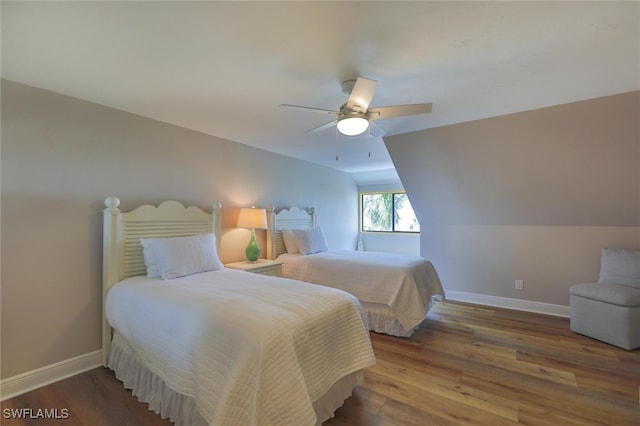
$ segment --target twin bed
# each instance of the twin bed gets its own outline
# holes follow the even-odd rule
[[[434,299],[444,300],[444,291],[437,273],[431,262],[421,257],[387,253],[345,250],[328,250],[321,228],[316,227],[316,214],[314,209],[304,210],[293,207],[276,212],[269,210],[268,257],[282,262],[282,273],[285,277],[345,290],[358,298],[366,314],[369,330],[396,336],[409,337],[425,318]]]
[[[361,305],[355,297],[343,291],[307,283],[227,269],[219,262],[220,204],[214,204],[212,214],[171,200],[156,206],[145,205],[125,213],[120,211],[118,198],[110,197],[105,200],[103,289],[104,293],[103,361],[136,396],[164,418],[169,418],[177,425],[314,425],[328,419],[363,379],[363,370],[375,362]]]

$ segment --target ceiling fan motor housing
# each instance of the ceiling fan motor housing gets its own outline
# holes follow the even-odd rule
[[[356,81],[355,79],[353,80],[347,80],[342,82],[341,85],[343,93],[350,95],[352,91]]]

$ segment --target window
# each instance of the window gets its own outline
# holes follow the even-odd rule
[[[414,212],[406,193],[380,192],[376,193],[360,193],[361,201],[360,209],[361,215],[361,232],[403,232],[420,233],[420,226]]]

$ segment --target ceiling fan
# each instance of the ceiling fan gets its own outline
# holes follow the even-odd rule
[[[340,107],[339,111],[310,107],[286,104],[281,104],[283,106],[338,116],[332,121],[306,131],[305,133],[313,133],[321,131],[336,125],[339,132],[344,135],[353,136],[363,134],[372,124],[370,132],[374,136],[379,136],[383,133],[380,128],[372,125],[374,120],[384,119],[402,116],[430,113],[432,109],[432,103],[422,103],[368,108],[374,96],[377,81],[359,77],[355,80],[348,80],[342,83],[343,92],[349,94],[347,102]]]

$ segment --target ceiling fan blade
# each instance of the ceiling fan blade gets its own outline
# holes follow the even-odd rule
[[[338,120],[333,120],[333,121],[326,123],[306,131],[304,132],[307,133],[316,133],[335,126]]]
[[[283,104],[279,105],[281,106],[298,109],[308,111],[321,113],[328,114],[333,114],[338,115],[341,113],[338,111],[330,110],[326,109],[311,107],[287,104]]]
[[[352,110],[356,109],[360,112],[366,112],[374,96],[377,83],[377,81],[364,78],[358,77],[352,89],[348,100],[345,107]]]
[[[392,118],[402,116],[430,113],[432,109],[432,103],[423,103],[421,104],[412,104],[370,108],[368,114],[371,120],[374,120]]]

